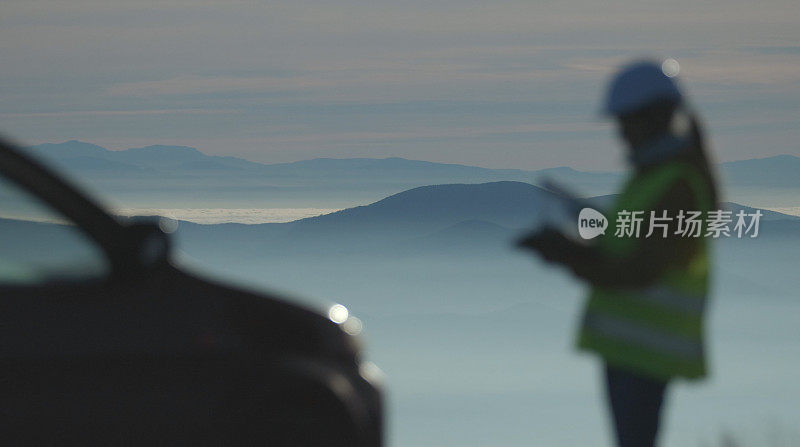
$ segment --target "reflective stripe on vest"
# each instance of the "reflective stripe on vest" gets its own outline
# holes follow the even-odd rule
[[[649,326],[612,316],[599,313],[588,313],[584,320],[584,327],[602,334],[608,337],[617,339],[652,350],[668,352],[672,355],[686,358],[692,360],[701,358],[703,354],[703,347],[700,341],[660,331]]]

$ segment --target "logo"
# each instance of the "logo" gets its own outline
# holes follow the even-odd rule
[[[633,210],[617,210],[614,221],[614,237],[623,238],[677,237],[686,238],[697,238],[706,237],[716,239],[724,236],[741,238],[747,236],[754,238],[759,235],[760,219],[764,214],[761,209],[752,209],[752,213],[740,208],[735,214],[730,210],[717,209],[705,211],[680,210],[672,216],[668,210],[655,211]],[[581,210],[578,217],[578,228],[580,236],[587,240],[605,234],[609,221],[603,214],[594,209],[586,207]]]
[[[608,221],[604,215],[596,210],[588,207],[581,209],[578,219],[578,228],[580,236],[584,239],[592,239],[602,234],[605,234],[605,231],[608,226]]]

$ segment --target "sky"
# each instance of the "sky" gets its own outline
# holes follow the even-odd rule
[[[680,82],[708,127],[715,160],[724,161],[800,152],[800,7],[795,0],[755,2],[751,0],[608,1],[380,1],[169,1],[145,2],[4,0],[0,6],[0,131],[27,145],[78,139],[116,150],[155,144],[188,145],[213,155],[233,155],[268,164],[322,157],[398,157],[490,167],[536,169],[563,165],[585,170],[616,170],[624,164],[612,124],[597,115],[610,74],[624,61],[644,56],[677,58],[681,66]]]

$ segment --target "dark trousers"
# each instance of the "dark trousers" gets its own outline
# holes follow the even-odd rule
[[[654,446],[658,430],[660,413],[667,383],[661,381],[606,365],[605,369],[606,389],[607,397],[613,417],[618,447],[650,447]]]

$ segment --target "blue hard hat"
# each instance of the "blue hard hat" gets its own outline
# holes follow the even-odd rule
[[[611,81],[603,109],[604,114],[618,116],[631,113],[658,102],[668,102],[681,103],[682,97],[679,88],[672,78],[665,73],[661,65],[652,61],[647,60],[630,63],[622,68]]]

